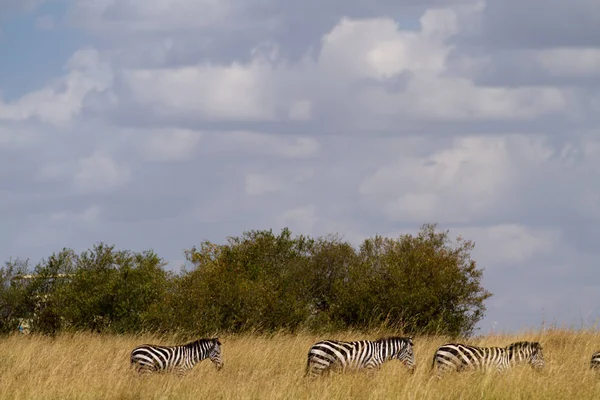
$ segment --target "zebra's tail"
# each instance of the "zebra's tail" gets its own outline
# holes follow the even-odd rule
[[[308,357],[307,356],[307,361],[306,365],[305,372],[304,376],[307,377],[309,374],[311,364],[310,355],[310,353]]]
[[[305,370],[304,377],[310,379],[308,380],[312,380],[316,378],[319,373],[318,374],[316,370],[315,372],[315,366],[311,356],[313,355],[309,352],[307,359],[307,362]]]

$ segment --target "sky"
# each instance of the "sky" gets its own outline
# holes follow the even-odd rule
[[[101,242],[136,251],[154,249],[177,272],[184,263],[183,250],[208,240],[218,243],[249,230],[290,228],[292,233],[319,236],[336,233],[356,245],[375,234],[393,237],[416,232],[423,223],[438,223],[439,229],[475,242],[472,256],[484,271],[482,285],[492,293],[479,333],[520,331],[545,324],[579,328],[594,326],[600,316],[600,4],[597,0],[308,0],[292,2],[261,0],[0,0],[0,259],[29,258],[33,264],[67,246],[79,252]]]

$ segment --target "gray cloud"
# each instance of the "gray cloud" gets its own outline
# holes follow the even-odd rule
[[[526,0],[524,1],[505,1],[499,2],[493,1],[487,2],[481,23],[484,43],[493,46],[508,48],[553,48],[567,46],[598,46],[598,38],[600,34],[600,10],[595,0],[575,0],[567,2],[559,0]]]

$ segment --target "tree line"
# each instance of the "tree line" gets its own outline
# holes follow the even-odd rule
[[[68,247],[31,266],[28,259],[9,259],[0,270],[0,333],[14,332],[23,320],[29,321],[31,332],[54,334],[63,331],[85,331],[120,333],[153,332],[201,335],[217,333],[261,332],[309,330],[313,332],[390,327],[412,334],[471,335],[485,311],[484,301],[492,295],[481,286],[482,271],[470,255],[475,243],[458,237],[452,242],[448,231],[437,231],[437,224],[424,224],[417,235],[404,234],[394,238],[377,236],[364,240],[357,249],[337,235],[312,238],[304,235],[294,236],[286,227],[277,235],[271,230],[253,230],[236,237],[229,237],[224,245],[205,241],[183,252],[191,268],[184,267],[177,272],[167,269],[167,263],[152,250],[140,252],[116,249],[114,245],[99,243],[79,254]]]

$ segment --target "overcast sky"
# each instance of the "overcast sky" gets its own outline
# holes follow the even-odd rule
[[[431,222],[477,243],[473,255],[484,272],[483,285],[493,293],[480,333],[496,330],[514,332],[546,322],[580,327],[594,324],[600,315],[600,9],[599,0],[361,0],[0,0],[0,259],[29,257],[34,263],[67,246],[81,252],[99,241],[138,251],[152,248],[178,271],[183,262],[183,250],[206,239],[220,243],[247,230],[290,227],[294,234],[324,235],[337,232],[355,244],[377,233],[388,236],[416,232],[421,224]]]

